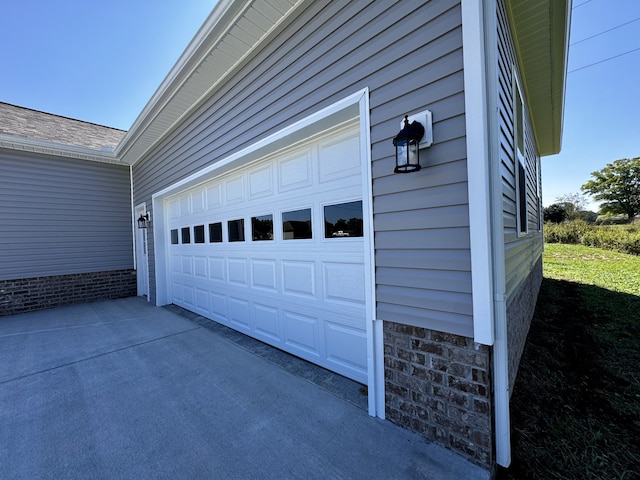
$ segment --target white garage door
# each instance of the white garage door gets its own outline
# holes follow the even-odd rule
[[[170,269],[170,294],[174,303],[334,371],[363,383],[367,382],[367,343],[365,323],[365,242],[363,225],[361,160],[358,131],[351,128],[324,134],[307,143],[256,162],[167,199]]]

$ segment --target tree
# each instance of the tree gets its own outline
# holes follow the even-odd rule
[[[573,220],[577,218],[580,211],[584,211],[588,203],[588,199],[586,198],[584,194],[578,193],[571,194],[567,194],[556,197],[556,203],[561,205],[565,208],[566,212],[566,218],[569,220]]]
[[[600,171],[592,172],[593,178],[580,187],[583,191],[593,195],[596,200],[605,202],[600,207],[600,213],[626,214],[630,222],[640,211],[640,157],[619,159],[607,165]]]
[[[545,223],[547,221],[554,223],[562,223],[567,217],[567,212],[565,207],[561,204],[556,203],[544,208],[543,214]]]

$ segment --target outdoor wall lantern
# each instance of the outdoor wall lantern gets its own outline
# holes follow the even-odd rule
[[[393,143],[396,149],[396,166],[393,173],[407,173],[419,171],[421,168],[419,156],[420,152],[420,148],[427,147],[432,144],[432,119],[430,111],[425,111],[410,117],[406,114],[403,122],[402,129],[393,139]]]
[[[150,216],[148,212],[144,214],[141,214],[137,221],[138,227],[138,228],[145,229],[149,227],[150,225]]]

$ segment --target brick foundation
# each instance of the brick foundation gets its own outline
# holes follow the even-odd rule
[[[493,456],[493,429],[491,395],[491,356],[489,347],[475,343],[473,339],[390,322],[384,322],[385,376],[385,408],[386,418],[404,427],[421,434],[430,440],[445,446],[487,469],[492,468]]]
[[[543,275],[542,268],[542,258],[540,258],[534,266],[529,275],[525,280],[507,308],[507,331],[508,353],[509,383],[509,391],[512,392],[515,382],[520,361],[525,345],[529,329],[534,313]]]
[[[137,295],[137,287],[136,272],[132,270],[118,270],[116,271],[98,272],[8,280],[0,280],[0,316],[67,305],[87,302],[104,299],[113,299]]]

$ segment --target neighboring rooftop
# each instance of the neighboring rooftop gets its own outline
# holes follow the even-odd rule
[[[6,103],[0,101],[0,135],[6,135],[29,139],[35,139],[62,145],[86,148],[99,151],[107,150],[112,151],[120,142],[126,133],[126,131],[39,111]]]

